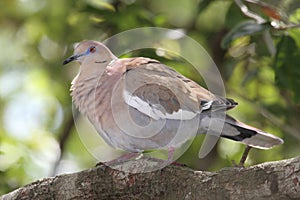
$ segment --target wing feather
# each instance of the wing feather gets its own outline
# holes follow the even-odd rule
[[[183,76],[174,70],[165,65],[155,60],[147,58],[139,57],[140,58],[127,59],[125,63],[126,67],[126,71],[123,76],[124,84],[124,98],[127,104],[145,114],[156,120],[161,119],[168,119],[189,120],[193,118],[202,111],[217,108],[229,109],[235,106],[237,104],[232,100],[215,96],[207,90],[191,80]]]

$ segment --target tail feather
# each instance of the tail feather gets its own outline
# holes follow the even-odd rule
[[[221,136],[225,138],[231,139],[237,141],[239,141],[249,146],[261,149],[268,149],[273,147],[274,146],[279,145],[283,143],[283,140],[280,138],[253,127],[245,124],[236,120],[233,118],[227,115],[225,121],[224,127]],[[227,126],[232,126],[228,129]],[[232,131],[232,130],[236,130],[237,131]],[[226,131],[229,130],[231,131]]]

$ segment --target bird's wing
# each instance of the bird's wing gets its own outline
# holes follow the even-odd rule
[[[200,86],[200,85],[193,81],[187,78],[180,74],[179,74],[178,78],[179,78],[189,85],[189,86],[194,93],[196,93],[198,99],[201,103],[202,107],[204,107],[204,104],[208,104],[211,106],[207,106],[207,110],[211,109],[212,110],[218,110],[223,109],[228,110],[233,108],[239,104],[232,99],[214,95],[206,89]]]
[[[126,65],[126,71],[124,74],[124,97],[127,104],[154,119],[169,119],[188,120],[193,118],[202,111],[212,109],[217,104],[219,108],[221,107],[226,109],[233,105],[230,100],[219,98],[189,79],[183,76],[174,70],[153,59],[139,57],[139,58],[128,59],[122,63]]]

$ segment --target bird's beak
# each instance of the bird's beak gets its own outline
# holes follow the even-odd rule
[[[79,54],[77,55],[73,55],[65,60],[63,63],[63,65],[65,65],[71,62],[76,60],[84,54]]]

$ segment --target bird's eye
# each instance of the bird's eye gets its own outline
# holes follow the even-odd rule
[[[96,47],[94,46],[93,46],[89,48],[89,52],[94,53],[96,51]]]

